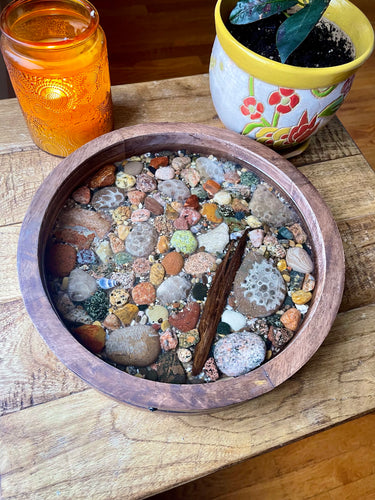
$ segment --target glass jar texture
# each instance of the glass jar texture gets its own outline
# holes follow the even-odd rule
[[[112,129],[113,125],[111,92],[106,41],[104,33],[100,26],[96,9],[87,0],[16,0],[5,8],[0,17],[0,27],[2,32],[0,46],[11,80],[33,140],[42,149],[57,156],[66,156],[85,143]]]

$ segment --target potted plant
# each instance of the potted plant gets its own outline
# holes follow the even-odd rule
[[[267,58],[246,47],[233,36],[228,28],[229,19],[248,22],[248,14],[257,20],[282,12],[282,7],[288,8],[295,4],[296,0],[244,0],[237,3],[233,0],[218,0],[215,10],[216,37],[211,55],[210,70],[210,88],[213,102],[219,117],[226,127],[250,137],[276,149],[290,150],[290,155],[301,152],[307,147],[310,137],[328,122],[340,107],[349,91],[356,71],[371,54],[374,42],[374,35],[371,24],[362,12],[347,0],[305,0],[301,9],[291,15],[286,12],[286,19],[275,36],[275,43],[279,51],[279,60]],[[352,60],[327,67],[307,67],[289,64],[294,51],[319,20],[324,12],[324,21],[345,33],[350,40],[354,49]],[[262,30],[258,36],[263,40]]]

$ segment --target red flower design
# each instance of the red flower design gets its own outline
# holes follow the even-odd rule
[[[295,107],[297,106],[300,100],[298,95],[296,94],[294,89],[279,88],[279,90],[272,93],[269,98],[268,101],[270,105],[277,105],[276,110],[278,113],[285,114],[291,111]]]
[[[288,141],[287,139],[288,144],[300,143],[312,135],[317,128],[319,124],[317,121],[317,115],[315,115],[309,123],[308,118],[307,110],[305,110],[297,126],[292,127],[288,135]]]
[[[241,111],[243,115],[248,116],[250,115],[250,120],[255,120],[259,119],[264,111],[264,107],[262,103],[257,102],[255,98],[253,97],[248,97],[244,99],[243,104],[240,108]]]

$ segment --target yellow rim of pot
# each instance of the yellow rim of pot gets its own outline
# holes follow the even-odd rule
[[[357,7],[347,0],[332,0],[324,16],[337,25],[350,37],[355,47],[356,59],[346,64],[324,68],[309,68],[297,67],[276,62],[259,55],[243,46],[228,31],[223,21],[228,19],[229,14],[236,3],[236,0],[218,0],[215,10],[215,20],[217,36],[224,51],[241,69],[261,80],[278,86],[305,89],[314,88],[323,88],[343,81],[352,75],[366,60],[370,56],[374,46],[374,32],[368,19]]]

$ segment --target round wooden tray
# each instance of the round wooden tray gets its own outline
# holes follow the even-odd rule
[[[229,131],[196,124],[182,123],[155,123],[124,128],[105,135],[85,145],[62,161],[43,183],[37,192],[26,214],[20,234],[18,250],[18,270],[20,285],[26,308],[34,324],[49,347],[65,365],[90,385],[117,400],[140,407],[175,412],[205,411],[240,403],[268,392],[289,378],[311,358],[326,337],[335,318],[341,301],[344,282],[344,255],[339,233],[329,210],[315,188],[292,164],[270,149],[248,138]],[[225,378],[212,383],[192,385],[167,384],[134,377],[106,363],[83,347],[67,329],[60,319],[49,298],[44,273],[44,256],[47,240],[59,212],[73,190],[102,166],[137,154],[180,149],[220,157],[232,160],[253,171],[284,195],[299,213],[309,232],[313,248],[316,284],[310,308],[298,332],[282,352],[253,371],[236,378]]]

